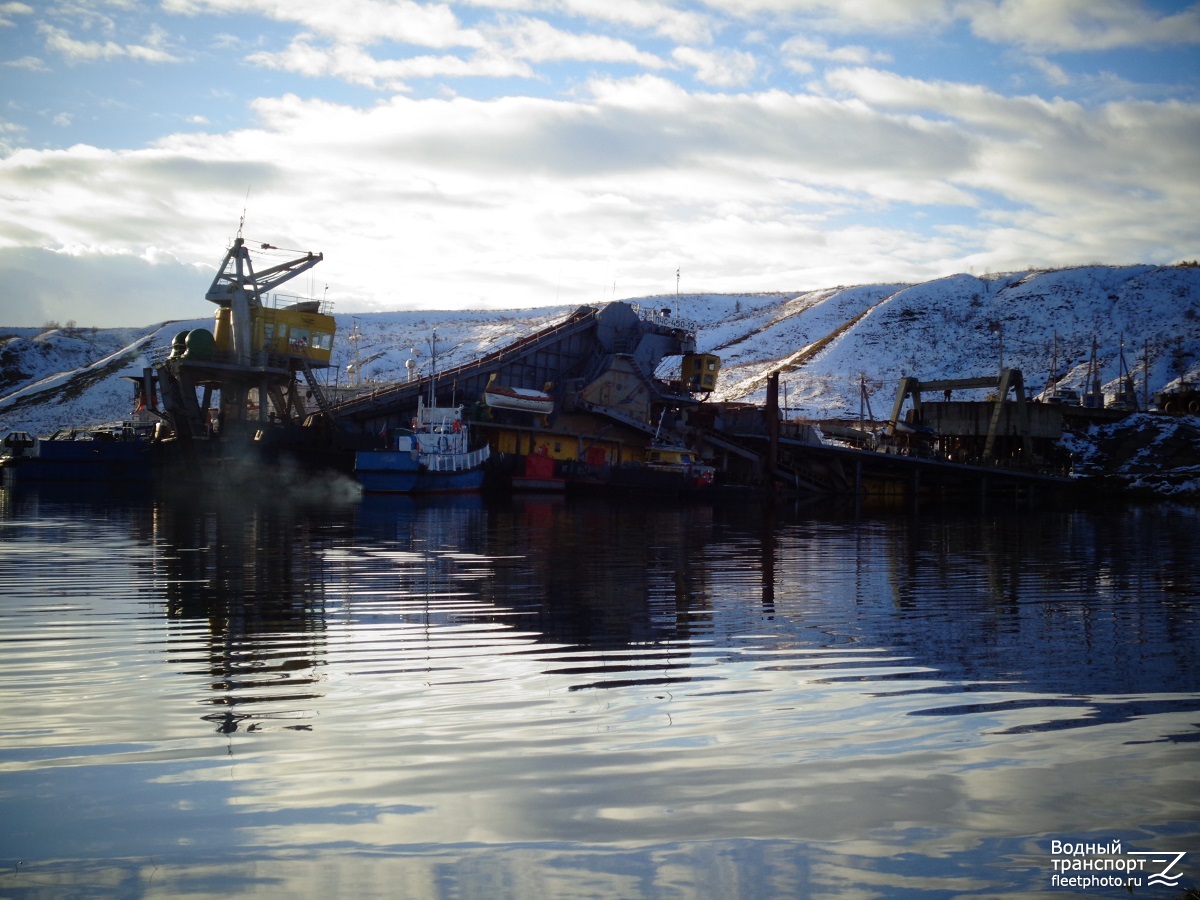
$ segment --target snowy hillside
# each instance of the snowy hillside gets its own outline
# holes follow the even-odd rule
[[[989,375],[999,370],[1002,342],[1004,364],[1024,371],[1028,388],[1040,392],[1051,376],[1052,362],[1063,384],[1082,391],[1094,340],[1106,392],[1115,392],[1122,352],[1142,398],[1147,358],[1151,394],[1181,377],[1200,381],[1200,267],[1119,266],[1090,266],[1070,269],[975,276],[962,274],[917,285],[869,285],[793,293],[660,296],[628,300],[652,308],[668,308],[699,324],[699,350],[719,353],[724,363],[715,399],[762,400],[766,372],[783,365],[784,402],[793,415],[816,418],[857,415],[864,382],[876,417],[888,415],[902,374],[925,379]],[[178,331],[213,325],[210,317],[140,329],[66,330],[0,329],[0,433],[18,429],[44,435],[61,428],[120,421],[131,409],[132,387],[120,376],[141,373],[154,348],[167,346]],[[564,317],[573,310],[566,306],[503,312],[410,311],[339,316],[334,373],[340,385],[357,376],[347,368],[358,354],[362,379],[387,382],[406,379],[411,367],[428,372],[434,350],[439,370],[487,353]],[[206,304],[197,297],[196,312],[204,313]]]
[[[883,298],[858,321],[799,364],[793,375],[785,377],[789,406],[806,415],[857,413],[859,385],[864,376],[876,414],[888,412],[902,374],[926,379],[991,375],[999,370],[1002,344],[1004,365],[1023,370],[1027,387],[1040,392],[1054,374],[1063,385],[1083,391],[1094,339],[1103,390],[1114,394],[1121,367],[1122,341],[1125,361],[1142,395],[1145,359],[1149,357],[1149,386],[1152,393],[1184,374],[1194,377],[1200,369],[1200,268],[1138,266],[1134,267],[1094,267],[977,277],[961,275],[896,290]]]

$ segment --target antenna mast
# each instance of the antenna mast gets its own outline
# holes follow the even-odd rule
[[[244,222],[247,214],[248,204],[248,197],[250,189],[248,185],[244,201],[243,210],[239,220],[239,226],[237,234],[238,240],[242,239],[243,234]]]

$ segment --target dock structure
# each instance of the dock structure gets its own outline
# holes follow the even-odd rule
[[[1073,411],[1069,407],[1026,402],[1020,371],[1007,370],[998,377],[927,381],[903,377],[891,418],[873,429],[837,427],[829,423],[799,423],[782,421],[778,415],[778,373],[768,379],[765,406],[759,410],[748,407],[716,416],[703,434],[703,443],[736,480],[759,483],[771,489],[817,494],[915,496],[935,494],[984,497],[997,494],[1027,494],[1070,491],[1077,483],[1066,475],[1068,462],[1059,446],[1064,421]],[[969,389],[994,389],[998,395],[983,401],[924,402],[922,394]],[[905,401],[914,403],[908,416],[901,417]],[[999,399],[1014,391],[1014,399]]]
[[[766,439],[744,434],[735,436],[712,434],[705,438],[715,446],[738,455],[752,464],[775,455],[775,464],[762,468],[773,489],[809,493],[840,495],[908,495],[932,494],[985,497],[993,494],[1071,490],[1075,483],[1064,474],[997,465],[965,463],[909,453],[899,449],[867,449],[815,441],[803,436],[781,435],[773,453],[766,445]]]
[[[708,401],[721,360],[696,351],[696,326],[666,309],[647,309],[620,301],[578,308],[561,321],[472,361],[342,401],[331,412],[343,426],[370,436],[408,424],[420,401],[466,407],[475,429],[502,459],[542,453],[557,463],[621,465],[642,460],[650,443],[661,434],[680,440],[717,469],[720,483],[763,490],[845,495],[1016,492],[1070,487],[1071,482],[1054,453],[1063,431],[1063,408],[1028,402],[1021,372],[1009,368],[992,377],[923,381],[913,377],[902,378],[891,418],[870,437],[858,430],[859,440],[831,440],[818,423],[784,422],[778,405],[779,371],[769,373],[766,405]],[[952,392],[985,389],[993,394],[986,402],[950,401]],[[517,405],[495,409],[483,398],[503,392]],[[681,358],[678,376],[662,377],[669,356]],[[941,392],[942,403],[926,399],[932,392]],[[902,419],[903,406],[911,401],[912,410]]]
[[[656,417],[664,410],[676,411],[697,404],[692,387],[655,378],[655,371],[667,356],[694,357],[696,325],[665,310],[652,310],[617,301],[600,307],[582,306],[561,321],[474,360],[341,402],[335,410],[340,422],[369,434],[409,422],[421,397],[435,396],[442,405],[481,404],[489,385],[544,394],[553,401],[555,416],[583,410],[648,435],[654,432]]]
[[[954,390],[989,389],[995,392],[995,399],[989,402],[988,418],[981,455],[982,460],[994,460],[997,454],[997,438],[1007,436],[1015,438],[1016,449],[1021,463],[1027,466],[1033,462],[1032,435],[1029,408],[1026,399],[1023,376],[1020,370],[1005,367],[997,378],[991,377],[944,379],[922,382],[914,377],[901,377],[898,393],[888,425],[888,435],[894,437],[906,424],[911,429],[932,427],[927,423],[922,395],[927,392],[943,392],[947,404]],[[905,400],[912,398],[912,414],[907,423],[900,418]],[[978,437],[978,426],[972,431],[959,430],[962,437]],[[1015,393],[1013,401],[1008,401],[1009,392]],[[1061,419],[1058,433],[1055,437],[1061,436]]]

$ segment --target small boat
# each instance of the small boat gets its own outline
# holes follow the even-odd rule
[[[693,450],[683,445],[659,441],[654,441],[647,452],[645,466],[647,470],[663,475],[680,479],[688,489],[701,490],[713,485],[715,476],[715,468],[700,461]]]
[[[462,415],[463,407],[426,407],[422,398],[410,428],[396,428],[389,437],[387,449],[360,450],[355,453],[355,474],[364,491],[378,493],[462,493],[482,490],[485,473],[484,467],[490,456],[490,446],[471,449],[469,425]]]
[[[484,393],[485,402],[490,407],[548,415],[553,411],[554,405],[553,398],[545,392],[531,389],[503,386],[492,383],[487,386]]]
[[[902,421],[896,421],[894,430],[898,434],[902,434],[932,439],[937,436],[937,432],[932,427],[922,424],[914,424],[910,422]]]
[[[658,496],[662,495],[675,496],[705,494],[712,490],[715,478],[715,468],[698,460],[694,451],[681,444],[656,439],[647,447],[643,461],[616,464],[595,465],[586,463],[577,463],[569,468],[568,488],[587,491],[612,490]]]

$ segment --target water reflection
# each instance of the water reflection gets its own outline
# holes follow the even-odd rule
[[[786,632],[793,646],[883,648],[959,681],[1063,693],[1132,693],[1149,684],[1195,690],[1200,683],[1200,662],[1188,649],[1196,634],[1194,575],[1197,537],[1188,510],[1135,511],[1118,522],[1081,512],[1037,516],[848,522],[809,520],[776,523],[778,509],[707,506],[661,507],[537,500],[487,508],[479,498],[417,502],[409,498],[369,497],[343,517],[319,518],[287,507],[157,506],[153,515],[154,582],[162,585],[168,618],[208,623],[214,688],[280,678],[314,685],[329,620],[493,626],[492,640],[507,633],[572,652],[675,646],[659,658],[686,656],[697,642],[730,638],[716,604],[751,614],[773,633]],[[644,651],[625,671],[635,671],[647,660]]]
[[[774,507],[648,506],[535,499],[489,508],[478,497],[419,501],[372,496],[341,518],[323,519],[294,508],[208,504],[157,506],[153,521],[155,582],[163,585],[169,619],[207,623],[208,646],[197,652],[191,630],[179,632],[186,649],[171,658],[186,672],[209,677],[208,719],[224,732],[265,727],[311,728],[311,701],[320,698],[329,627],[380,632],[370,646],[356,639],[352,664],[374,674],[418,673],[462,680],[475,657],[528,653],[534,644],[556,651],[539,655],[540,674],[568,679],[571,691],[722,681],[717,662],[764,665],[756,649],[739,645],[747,631],[769,635],[775,654],[786,644],[788,656],[771,664],[774,671],[812,674],[823,683],[875,681],[875,695],[927,695],[931,703],[908,714],[938,716],[1024,713],[1013,732],[1067,729],[1198,707],[1193,697],[1154,701],[1126,698],[1147,691],[1200,692],[1200,663],[1191,649],[1197,634],[1193,573],[1196,533],[1187,510],[1136,511],[1119,521],[1084,513],[858,521],[792,519]],[[1020,692],[1021,699],[950,701],[949,695]],[[904,688],[904,681],[927,681],[934,672],[939,684]],[[1195,741],[1192,728],[1162,740]],[[829,655],[833,648],[853,648],[852,655]]]
[[[354,894],[362,896],[922,896],[1039,891],[1049,884],[1048,839],[1122,839],[1140,849],[1198,848],[1196,772],[1198,513],[1185,509],[857,518],[832,510],[739,504],[668,507],[536,499],[506,503],[373,497],[346,506],[237,504],[209,498],[130,505],[0,497],[0,699],[11,716],[0,733],[0,795],[12,852],[29,861],[15,887],[133,884],[127,892]]]
[[[1162,507],[1149,516],[1138,510],[1122,521],[1081,512],[990,519],[958,518],[911,523],[891,553],[892,602],[878,614],[884,629],[873,639],[920,654],[922,661],[961,681],[1007,682],[1040,691],[1073,694],[1130,694],[1151,686],[1189,691],[1200,689],[1200,660],[1187,649],[1197,635],[1196,600],[1191,581],[1198,547],[1194,512]]]
[[[682,642],[711,629],[711,573],[705,559],[706,548],[713,540],[711,507],[664,508],[648,505],[574,504],[526,502],[497,514],[488,535],[488,555],[522,560],[519,566],[506,566],[489,587],[489,598],[498,605],[530,604],[534,626],[550,642],[597,649],[614,648],[672,640]]]
[[[218,708],[202,716],[223,733],[258,728],[268,721],[293,729],[307,729],[308,702],[319,697],[325,623],[325,572],[320,553],[331,541],[307,511],[288,504],[266,506],[189,498],[156,505],[151,538],[156,548],[151,579],[162,586],[166,617],[179,626],[170,630],[179,648],[169,659],[183,674],[204,676],[210,682],[205,704]],[[205,647],[197,647],[195,624],[207,626]]]

